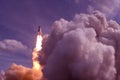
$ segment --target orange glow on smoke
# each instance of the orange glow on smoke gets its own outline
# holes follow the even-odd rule
[[[42,71],[42,67],[39,62],[38,59],[38,54],[40,50],[41,52],[42,46],[42,37],[39,33],[37,36],[36,46],[33,52],[33,58],[32,56],[33,64],[33,70],[35,74],[39,76],[39,78],[42,78],[43,74]]]

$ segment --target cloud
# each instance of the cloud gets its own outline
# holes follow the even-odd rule
[[[81,0],[74,0],[77,5],[80,1]]]
[[[29,54],[33,51],[24,44],[20,41],[12,39],[3,39],[5,40],[1,40],[0,43],[0,61],[1,67],[0,65],[0,70],[5,70],[13,63],[21,64],[22,65],[27,66],[31,66],[32,62],[31,64],[31,58],[32,54]]]
[[[91,11],[98,10],[104,13],[105,14],[107,15],[105,16],[111,17],[115,17],[113,16],[117,15],[120,10],[120,0],[87,0],[85,1],[89,4],[86,4],[88,8],[88,11]],[[78,4],[81,2],[84,2],[84,0],[74,0],[75,3]]]
[[[26,45],[23,44],[19,41],[11,39],[6,39],[2,41],[0,41],[0,49],[5,51],[6,50],[15,52],[13,51],[23,51],[28,49]]]
[[[117,15],[115,14],[119,11],[120,7],[119,9],[120,1],[120,0],[91,0],[89,1],[93,4],[89,6],[94,7],[92,8],[97,9],[103,12],[108,15],[113,15],[111,16]]]

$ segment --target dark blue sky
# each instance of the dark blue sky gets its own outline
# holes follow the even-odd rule
[[[17,64],[25,65],[25,66],[31,67],[32,63],[31,63],[32,50],[34,47],[35,46],[35,40],[36,40],[36,31],[37,31],[37,28],[39,25],[41,25],[43,33],[50,33],[50,29],[53,22],[56,20],[59,20],[60,18],[63,18],[67,20],[71,20],[74,17],[75,14],[77,14],[77,13],[86,13],[89,12],[89,10],[91,10],[91,7],[92,9],[97,9],[97,10],[100,10],[105,13],[106,15],[108,15],[108,17],[109,17],[115,20],[117,20],[117,22],[120,22],[119,16],[120,16],[118,13],[119,13],[119,9],[118,9],[118,6],[116,6],[117,5],[117,3],[116,3],[112,5],[113,8],[114,8],[113,11],[109,10],[109,6],[111,8],[111,5],[110,5],[111,3],[108,4],[107,2],[109,2],[109,0],[105,0],[105,3],[104,0],[102,0],[103,2],[100,3],[100,0],[96,0],[96,3],[95,0],[0,0],[0,70],[7,69],[9,65],[11,65],[12,63],[17,63]],[[22,50],[21,47],[20,48],[18,47],[19,48],[9,49],[12,46],[16,47],[17,46],[21,45],[22,47],[24,46],[28,48],[26,50]],[[106,13],[106,10],[103,9],[102,7],[96,5],[100,4],[101,6],[104,6],[108,8]],[[3,42],[4,44],[7,44],[6,47],[3,46]],[[5,41],[4,40],[7,40],[8,41],[8,43]],[[18,42],[18,43],[15,43],[15,41]],[[12,45],[13,44],[15,43],[16,45]],[[11,40],[15,40],[15,41],[11,41]],[[18,43],[21,43],[21,44],[18,44]],[[10,43],[12,43],[11,45]],[[113,1],[113,0],[110,1]],[[7,46],[10,46],[10,47]],[[114,11],[114,13],[113,12]]]

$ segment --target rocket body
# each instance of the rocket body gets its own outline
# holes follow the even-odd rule
[[[42,35],[41,27],[39,25],[38,30],[38,35]]]

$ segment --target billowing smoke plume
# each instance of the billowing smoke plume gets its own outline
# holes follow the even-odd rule
[[[24,66],[14,64],[4,73],[3,74],[1,79],[4,80],[39,80],[40,79],[39,76],[40,78],[39,73],[36,73],[32,70],[34,69],[24,67]]]
[[[120,45],[120,25],[116,22],[112,20],[107,20],[105,16],[105,15],[98,11],[95,11],[91,14],[79,14],[75,15],[74,19],[70,21],[69,21],[62,19],[59,20],[54,22],[51,33],[48,35],[43,36],[43,46],[39,56],[40,63],[43,67],[43,77],[47,79],[48,80],[120,80],[119,78],[120,72]],[[7,78],[3,80],[37,80],[36,77],[29,68],[25,68],[22,66],[18,66],[14,64],[5,72],[3,76]]]
[[[44,66],[45,64],[44,72],[44,76],[50,80],[118,80],[118,79],[120,72],[119,68],[120,68],[119,62],[120,58],[120,51],[119,47],[120,43],[119,44],[120,31],[120,27],[118,23],[112,20],[106,20],[105,15],[101,13],[98,11],[94,11],[93,14],[81,14],[76,15],[72,21],[68,21],[63,19],[56,21],[55,22],[52,27],[52,31],[48,38],[47,39],[46,43],[43,48],[43,59],[40,58],[40,62],[41,60]]]

